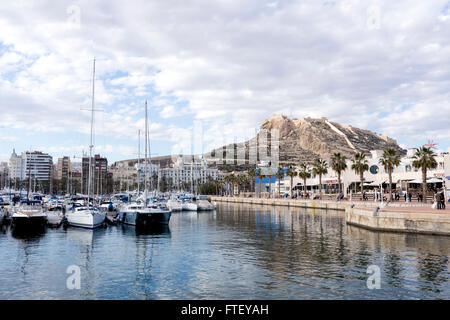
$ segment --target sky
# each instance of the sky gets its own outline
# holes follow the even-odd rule
[[[366,129],[395,138],[402,147],[417,147],[432,139],[442,151],[450,147],[450,1],[381,1],[343,0],[339,1],[209,0],[174,1],[170,0],[82,1],[11,0],[0,2],[0,161],[7,161],[13,149],[18,153],[32,149],[47,152],[56,158],[62,156],[79,157],[89,149],[90,117],[93,59],[96,58],[95,105],[95,152],[108,157],[110,163],[138,156],[138,130],[144,130],[144,103],[148,100],[150,125],[150,146],[152,157],[176,153],[206,152],[225,143],[238,142],[253,137],[263,120],[277,113],[296,118],[311,117],[326,117],[331,121]],[[141,140],[141,154],[145,150]]]

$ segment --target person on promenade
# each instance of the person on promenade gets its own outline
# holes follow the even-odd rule
[[[441,209],[440,195],[439,194],[436,190],[434,196],[434,202],[433,206],[436,205],[436,209],[439,210]]]
[[[442,191],[438,194],[440,194],[440,199],[439,199],[441,203],[441,209],[444,210],[446,209],[445,199],[444,190],[440,190]]]
[[[410,192],[409,191],[408,196],[409,201],[411,204],[412,198],[412,193]]]

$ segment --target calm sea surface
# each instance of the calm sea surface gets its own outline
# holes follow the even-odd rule
[[[342,212],[226,204],[220,204],[214,213],[173,213],[169,228],[140,233],[135,228],[121,225],[93,231],[73,228],[48,229],[44,232],[33,236],[15,233],[5,226],[0,234],[0,299],[450,299],[450,237],[372,232],[345,224]],[[68,266],[79,266],[81,273],[81,290],[68,290],[66,284]],[[367,288],[367,270],[373,264],[381,269],[381,289],[372,291]]]

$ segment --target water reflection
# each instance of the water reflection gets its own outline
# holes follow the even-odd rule
[[[39,235],[10,235],[9,228],[0,238],[0,298],[75,299],[449,299],[450,293],[448,260],[450,242],[448,237],[423,235],[374,232],[345,224],[343,212],[243,205],[220,204],[215,212],[185,212],[173,214],[170,225],[143,229],[120,225],[106,229],[88,230],[73,228],[50,229]],[[82,289],[71,291],[65,287],[68,265],[79,265],[82,272]],[[375,264],[381,268],[381,290],[367,290],[367,267]]]

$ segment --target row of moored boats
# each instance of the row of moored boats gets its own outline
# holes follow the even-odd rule
[[[191,211],[211,211],[215,209],[215,204],[211,204],[205,197],[196,197],[183,195],[173,196],[168,199],[163,197],[155,198],[149,198],[141,196],[135,197],[131,195],[118,195],[107,198],[89,198],[81,196],[72,197],[68,196],[64,197],[34,196],[30,199],[15,201],[5,201],[0,196],[0,224],[9,221],[16,227],[42,227],[46,225],[55,226],[62,225],[92,229],[102,226],[106,223],[121,223],[129,225],[149,227],[159,225],[169,225],[172,212]]]

